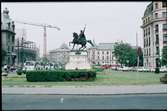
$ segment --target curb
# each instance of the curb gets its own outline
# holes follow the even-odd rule
[[[111,95],[147,95],[158,94],[162,94],[166,95],[167,93],[167,92],[161,92],[163,93],[159,92],[154,92],[156,93],[123,93],[119,94],[121,93],[109,94],[66,94],[58,93],[52,94],[54,93],[50,94],[48,93],[42,94],[36,93],[32,94],[34,93],[2,93],[2,95],[79,95],[84,96],[82,95],[86,96],[90,96],[95,95],[93,96],[100,95],[98,96]]]

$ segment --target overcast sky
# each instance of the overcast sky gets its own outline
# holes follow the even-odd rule
[[[138,33],[138,37],[139,45],[143,47],[142,29],[140,27],[142,23],[141,17],[142,19],[146,6],[151,2],[61,2],[38,2],[25,3],[27,2],[21,3],[17,2],[9,3],[1,3],[1,12],[6,7],[8,8],[10,17],[14,20],[22,21],[26,22],[31,23],[43,24],[44,23],[56,26],[61,28],[60,32],[59,30],[52,28],[47,28],[47,51],[58,48],[63,43],[67,43],[73,39],[72,35],[73,31],[79,33],[81,29],[83,29],[85,24],[87,25],[85,33],[87,39],[95,40],[96,43],[104,42],[111,43],[122,40],[131,44],[132,45],[136,45],[136,32]],[[16,23],[16,29],[22,29],[22,28],[26,29],[26,39],[36,42],[38,47],[40,46],[40,53],[43,54],[43,28],[29,25],[25,25]]]

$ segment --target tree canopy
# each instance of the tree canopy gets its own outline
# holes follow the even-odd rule
[[[164,46],[162,52],[162,65],[167,65],[167,46]]]
[[[142,66],[143,64],[143,55],[142,50],[139,46],[139,48],[134,48],[127,43],[120,42],[116,42],[114,47],[114,51],[113,52],[118,61],[121,65],[122,67],[122,65],[129,66],[137,66],[137,58],[139,55],[139,66]]]

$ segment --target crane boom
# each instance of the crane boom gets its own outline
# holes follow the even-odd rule
[[[40,24],[30,23],[19,21],[15,21],[15,22],[23,24],[36,26],[42,27],[55,28],[58,30],[60,30],[60,28],[56,26],[45,24],[47,25],[43,24]]]
[[[15,22],[27,25],[38,26],[39,27],[43,27],[44,31],[44,36],[43,34],[44,38],[43,40],[44,40],[43,44],[44,42],[43,53],[43,57],[46,58],[47,48],[47,43],[46,34],[47,36],[46,32],[46,28],[57,28],[55,29],[60,30],[60,28],[56,26],[45,24],[40,24],[30,23],[19,21],[15,21]]]

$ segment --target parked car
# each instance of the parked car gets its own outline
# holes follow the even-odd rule
[[[23,70],[24,71],[34,70],[35,68],[35,61],[27,61],[24,63]]]
[[[167,72],[167,68],[165,67],[161,67],[160,70],[160,72]]]
[[[132,69],[129,67],[124,67],[123,66],[122,71],[130,71]]]

